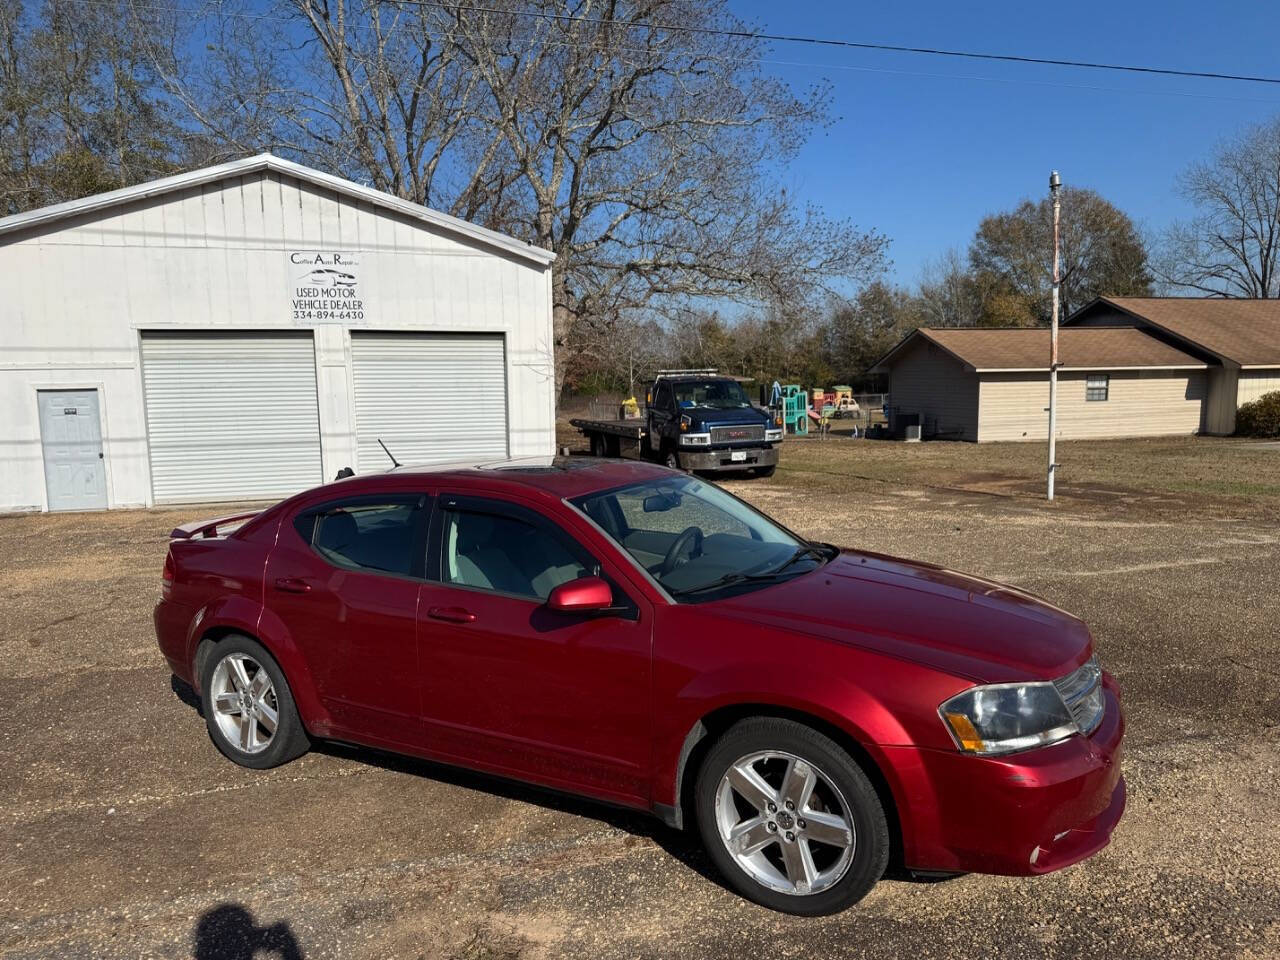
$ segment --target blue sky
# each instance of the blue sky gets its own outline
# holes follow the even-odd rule
[[[814,137],[781,179],[798,197],[891,237],[892,279],[914,284],[922,264],[953,246],[965,249],[981,217],[1047,191],[1049,170],[1059,168],[1065,184],[1093,188],[1124,210],[1144,229],[1156,231],[1188,210],[1174,193],[1177,174],[1243,126],[1280,114],[1280,85],[1174,78],[774,43],[769,59],[822,66],[771,64],[768,68],[799,87],[824,78],[833,84],[835,124]],[[834,37],[861,41],[1280,77],[1276,46],[1280,31],[1280,4],[1267,2],[1188,2],[1184,0],[1078,0],[1074,3],[992,2],[831,3],[730,0],[733,11],[764,32]]]

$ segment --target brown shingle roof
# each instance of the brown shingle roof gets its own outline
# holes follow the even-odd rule
[[[1208,351],[1242,365],[1280,365],[1280,300],[1270,299],[1253,300],[1205,298],[1137,298],[1111,297],[1100,300],[1104,304],[1109,303]]]
[[[1044,328],[922,328],[882,360],[877,366],[891,365],[894,354],[917,336],[932,342],[976,370],[1048,370],[1049,330]],[[1203,362],[1133,327],[1080,327],[1061,329],[1059,335],[1059,359],[1065,368],[1101,370],[1142,367],[1205,367]]]

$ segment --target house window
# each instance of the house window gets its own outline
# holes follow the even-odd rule
[[[1104,401],[1108,400],[1109,384],[1109,375],[1102,374],[1098,375],[1088,375],[1086,379],[1086,401]]]

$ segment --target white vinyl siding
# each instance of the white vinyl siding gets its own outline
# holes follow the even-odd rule
[[[153,494],[156,502],[178,502],[276,498],[290,495],[322,481],[314,347],[310,333],[200,333],[146,332],[142,333],[142,363]]]
[[[1239,371],[1237,406],[1255,400],[1269,392],[1280,391],[1280,368],[1244,370]]]
[[[1205,374],[1201,371],[1115,371],[1108,374],[1107,401],[1086,400],[1088,374],[1067,371],[1059,374],[1057,421],[1059,439],[1088,439],[1195,434],[1201,427],[1202,403],[1205,396]],[[1046,440],[1047,433],[1048,374],[986,373],[981,375],[979,440],[983,442],[1009,440]]]
[[[503,336],[492,334],[369,333],[356,331],[351,334],[351,348],[357,447],[357,473],[383,471],[392,464],[377,442],[381,439],[400,464],[416,464],[504,458],[508,455],[506,365]]]
[[[898,415],[920,414],[923,435],[972,441],[978,438],[978,388],[977,377],[952,356],[933,344],[920,343],[910,349],[893,364],[890,375],[890,405]]]

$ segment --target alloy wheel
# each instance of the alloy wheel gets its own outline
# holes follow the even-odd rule
[[[255,754],[264,751],[271,743],[279,724],[279,702],[271,677],[260,663],[247,654],[237,652],[226,655],[216,666],[211,679],[211,708],[219,730],[227,742],[243,753]]]
[[[715,816],[720,838],[735,863],[755,881],[772,890],[798,896],[814,894],[835,885],[843,877],[853,859],[856,837],[850,808],[832,779],[811,762],[782,750],[751,753],[730,765],[721,779],[715,797]]]

